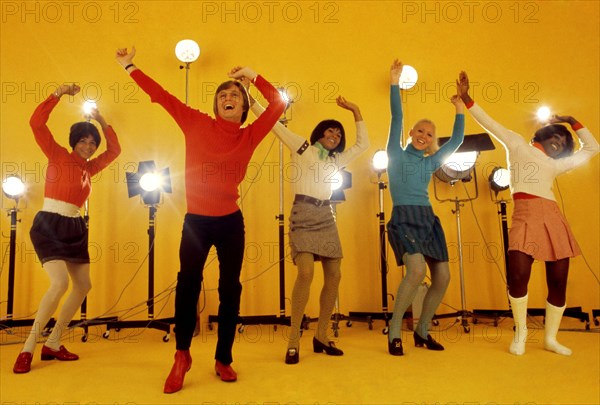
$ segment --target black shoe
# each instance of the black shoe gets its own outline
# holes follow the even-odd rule
[[[414,338],[415,346],[418,347],[422,347],[425,345],[429,350],[442,351],[444,350],[444,348],[441,344],[434,340],[430,334],[428,334],[427,339],[422,338],[417,332],[414,332]]]
[[[388,350],[391,355],[397,356],[401,356],[403,355],[403,351],[402,342],[400,338],[395,338],[390,342],[388,339]]]
[[[343,351],[335,347],[335,343],[333,341],[329,341],[327,346],[326,345],[322,343],[314,337],[313,340],[313,349],[315,353],[322,353],[324,350],[327,355],[338,356],[339,356],[343,355]]]
[[[289,348],[286,353],[285,359],[285,363],[288,364],[297,364],[299,361],[299,350],[295,348]]]

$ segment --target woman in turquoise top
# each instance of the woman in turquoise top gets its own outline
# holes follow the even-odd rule
[[[391,81],[390,98],[392,117],[387,146],[389,184],[393,205],[391,220],[387,224],[389,240],[399,265],[406,265],[406,273],[398,289],[392,318],[390,322],[388,339],[388,349],[390,354],[399,356],[403,354],[401,331],[402,320],[406,310],[413,300],[418,289],[426,275],[426,263],[431,270],[431,285],[425,297],[419,322],[414,332],[415,346],[420,347],[426,346],[429,350],[444,350],[443,346],[432,338],[428,333],[429,325],[447,289],[450,278],[446,241],[439,219],[433,212],[428,193],[428,186],[432,175],[461,144],[464,138],[464,106],[458,96],[453,96],[451,100],[457,110],[452,135],[449,141],[438,148],[434,124],[429,120],[423,119],[417,122],[409,132],[410,137],[405,148],[401,147],[403,116],[400,95],[399,81],[403,65],[396,59],[391,66],[390,77]]]

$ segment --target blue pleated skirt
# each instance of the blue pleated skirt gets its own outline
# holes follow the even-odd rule
[[[388,239],[396,257],[396,261],[399,266],[404,264],[402,259],[405,253],[412,254],[420,253],[437,261],[448,261],[448,253],[445,236],[439,218],[434,214],[431,206],[402,205],[393,207],[391,218],[387,225]]]

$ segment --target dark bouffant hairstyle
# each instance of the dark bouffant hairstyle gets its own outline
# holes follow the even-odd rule
[[[233,86],[237,86],[242,94],[244,101],[243,107],[244,111],[241,118],[241,123],[243,124],[247,118],[250,105],[248,94],[244,86],[240,82],[231,80],[220,84],[215,93],[214,101],[213,106],[213,110],[216,117],[218,115],[217,104],[217,96],[220,91],[228,89]]]
[[[93,137],[97,147],[99,147],[101,142],[101,138],[98,130],[95,125],[89,122],[77,122],[71,126],[70,130],[69,141],[69,145],[74,149],[75,146],[81,139],[90,135]]]
[[[345,135],[345,131],[343,125],[339,121],[331,119],[321,121],[312,132],[310,139],[311,145],[315,144],[319,139],[323,138],[326,130],[330,128],[336,128],[340,130],[341,134],[340,144],[333,150],[329,152],[331,156],[334,153],[339,153],[344,151],[346,142]]]
[[[552,124],[541,128],[536,131],[534,136],[533,141],[540,142],[551,138],[554,134],[558,134],[565,137],[566,143],[564,150],[560,154],[556,156],[557,160],[559,158],[567,157],[573,154],[574,148],[574,144],[573,137],[571,133],[565,126],[557,124]]]

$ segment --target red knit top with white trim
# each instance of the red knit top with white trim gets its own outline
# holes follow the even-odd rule
[[[106,140],[106,151],[94,158],[87,161],[82,158],[73,151],[69,151],[57,143],[47,125],[50,114],[60,100],[51,94],[47,99],[42,102],[35,110],[30,120],[30,124],[36,141],[48,159],[48,166],[45,178],[45,197],[65,202],[81,207],[89,196],[91,192],[91,178],[111,163],[119,155],[121,150],[116,133],[111,126],[102,129]]]

